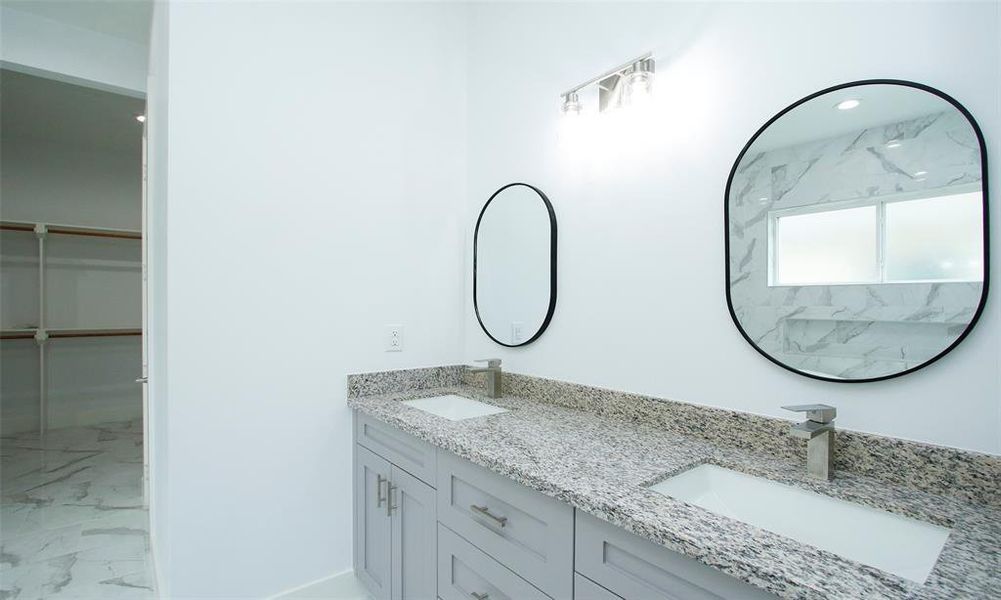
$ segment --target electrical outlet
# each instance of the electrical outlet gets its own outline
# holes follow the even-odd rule
[[[403,352],[403,341],[404,327],[401,325],[385,325],[385,352]]]
[[[524,329],[524,323],[522,322],[516,321],[511,323],[511,343],[517,344],[524,341],[524,337],[523,333]]]

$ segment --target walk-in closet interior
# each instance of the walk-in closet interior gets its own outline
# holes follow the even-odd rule
[[[2,363],[0,374],[0,419],[2,450],[4,557],[11,565],[37,564],[38,585],[94,567],[107,571],[95,582],[121,579],[121,585],[144,585],[148,526],[144,499],[142,301],[143,99],[7,69],[0,71],[3,163],[0,212]],[[14,597],[35,597],[22,581]]]

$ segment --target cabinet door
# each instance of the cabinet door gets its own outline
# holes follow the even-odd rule
[[[356,575],[365,584],[375,600],[390,600],[391,582],[391,517],[386,496],[391,474],[390,463],[359,445],[355,445],[354,517],[355,527],[355,547],[354,558]]]
[[[392,600],[433,600],[436,596],[436,523],[435,490],[397,466],[393,465],[391,471],[391,488],[389,500],[392,504]]]

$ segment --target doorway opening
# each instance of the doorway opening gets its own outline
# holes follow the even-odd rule
[[[18,589],[20,597],[44,597],[57,591],[77,597],[101,597],[116,587],[128,588],[133,595],[154,597],[149,556],[147,426],[145,380],[144,99],[2,68],[0,72],[3,100],[0,110],[0,327],[0,450],[2,454],[2,499],[0,529],[3,533],[4,591]]]

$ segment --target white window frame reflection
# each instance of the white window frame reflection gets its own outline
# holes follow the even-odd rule
[[[983,187],[980,182],[968,184],[867,198],[802,206],[770,211],[767,218],[767,275],[769,287],[790,287],[926,283],[956,283],[983,282],[983,275],[975,279],[956,278],[948,279],[932,279],[892,280],[887,278],[886,269],[886,205],[893,203],[920,200],[971,193],[980,193],[982,198]],[[861,207],[877,207],[876,225],[874,233],[876,239],[875,262],[879,279],[852,281],[811,282],[806,283],[786,282],[779,282],[778,264],[779,254],[778,250],[779,220],[785,217],[831,212]]]

